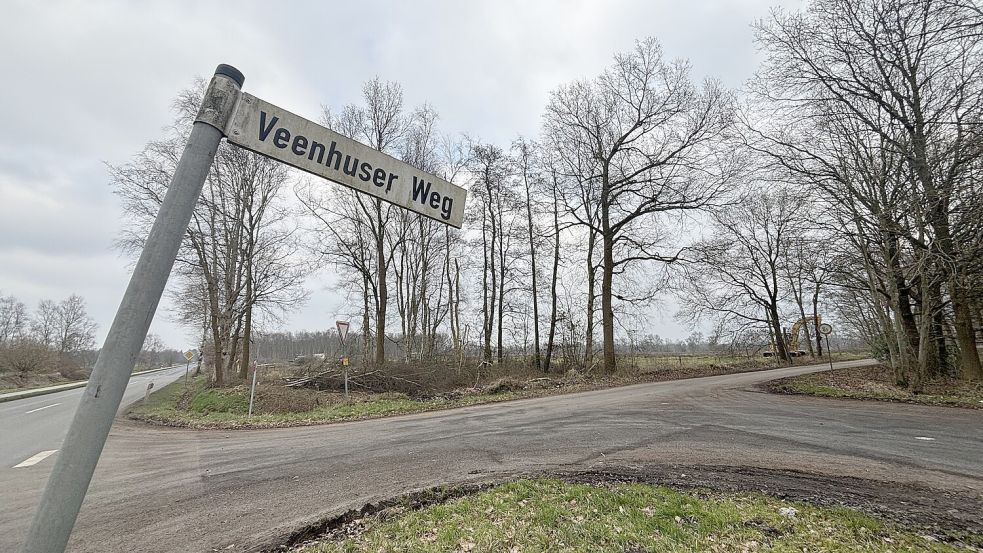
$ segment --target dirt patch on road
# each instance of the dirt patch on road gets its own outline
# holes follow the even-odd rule
[[[641,483],[666,486],[687,490],[696,495],[702,490],[708,492],[758,492],[786,500],[806,502],[822,506],[843,506],[853,508],[894,522],[908,530],[946,542],[980,545],[983,528],[979,515],[983,510],[983,490],[952,491],[895,483],[764,468],[691,465],[650,465],[619,468],[607,467],[603,470],[572,470],[498,474],[487,480],[428,489],[372,503],[314,523],[255,551],[283,551],[322,535],[343,535],[360,532],[362,520],[369,516],[390,517],[485,490],[503,482],[524,478],[553,478],[567,482],[602,486],[617,483]]]

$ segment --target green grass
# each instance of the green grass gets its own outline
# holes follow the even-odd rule
[[[601,487],[550,480],[519,480],[452,501],[397,514],[382,512],[362,519],[317,540],[294,548],[295,553],[378,551],[394,552],[413,551],[537,552],[542,551],[590,552],[815,551],[841,552],[960,551],[956,547],[911,533],[852,509],[787,502],[760,494],[684,493],[667,488],[640,484],[621,484]]]
[[[461,395],[428,399],[415,399],[396,393],[353,394],[350,401],[340,399],[338,394],[320,393],[308,389],[296,390],[265,384],[259,389],[257,404],[252,417],[248,416],[249,388],[245,385],[223,388],[209,388],[204,377],[198,377],[187,384],[181,379],[152,395],[149,403],[136,405],[129,413],[130,418],[163,425],[196,428],[269,428],[319,424],[415,413],[525,398],[546,396],[644,382],[735,373],[772,368],[766,360],[741,358],[743,363],[722,366],[711,359],[738,359],[703,355],[682,355],[684,366],[675,366],[677,356],[648,358],[648,366],[613,375],[604,375],[555,381],[542,386],[531,386],[495,393],[471,390]],[[274,406],[264,410],[264,405],[277,398]],[[671,361],[669,365],[658,367],[666,358]]]
[[[495,394],[475,394],[453,399],[414,400],[400,394],[370,394],[354,396],[352,400],[326,404],[311,410],[281,413],[254,413],[253,417],[248,417],[249,389],[244,386],[224,389],[208,388],[205,378],[197,377],[187,386],[182,378],[151,395],[150,402],[137,404],[128,414],[130,418],[159,424],[197,428],[271,428],[356,420],[401,414],[406,414],[508,400],[524,397],[523,392],[506,392]]]

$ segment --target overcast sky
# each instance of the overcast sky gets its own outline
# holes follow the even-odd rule
[[[17,295],[32,310],[39,299],[61,299],[75,292],[85,297],[103,340],[128,279],[130,262],[112,248],[125,216],[110,190],[105,163],[124,163],[171,120],[168,103],[197,76],[209,77],[218,63],[230,63],[246,74],[245,90],[310,119],[318,119],[321,104],[335,107],[358,100],[361,84],[375,75],[402,83],[408,107],[428,101],[439,113],[444,132],[463,132],[505,145],[518,134],[535,135],[550,91],[559,84],[600,73],[615,52],[629,49],[636,38],[657,36],[669,56],[690,59],[697,79],[711,74],[736,89],[753,74],[758,61],[749,25],[776,5],[797,8],[801,0],[476,1],[166,2],[46,2],[6,0],[0,24],[0,118],[0,293]],[[307,306],[288,321],[290,329],[330,328],[340,304],[322,275],[309,282],[313,293]],[[165,300],[152,327],[170,347],[183,348],[191,344],[184,330],[168,320]],[[653,331],[672,338],[688,334],[667,312],[653,320]]]

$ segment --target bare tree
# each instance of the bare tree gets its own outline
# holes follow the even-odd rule
[[[40,300],[30,323],[31,329],[31,333],[35,340],[47,347],[53,347],[55,342],[56,330],[58,315],[58,306],[53,301],[45,299],[46,300]]]
[[[801,203],[791,192],[781,189],[777,191],[753,193],[739,205],[714,213],[710,237],[693,246],[678,281],[683,317],[693,321],[710,315],[720,324],[730,326],[731,333],[736,335],[744,332],[750,327],[769,328],[778,358],[788,361],[790,357],[782,324],[781,303],[787,298],[788,288],[782,273],[783,264],[799,242],[798,236],[802,221],[796,215]]]
[[[27,325],[27,316],[24,304],[11,295],[0,296],[0,345],[5,344],[17,338],[24,332]]]
[[[141,349],[141,357],[144,365],[149,368],[155,368],[160,366],[162,353],[166,348],[159,335],[150,332],[146,337],[143,345]]]
[[[227,379],[245,376],[248,369],[254,311],[257,307],[269,316],[288,311],[306,299],[302,286],[303,268],[297,257],[292,234],[277,203],[289,173],[282,164],[223,142],[207,177],[175,266],[179,290],[194,300],[178,304],[183,319],[200,329],[207,325],[209,342],[206,348],[213,370],[212,379],[215,385],[224,385]],[[130,224],[118,243],[124,251],[139,252],[165,192],[202,97],[205,82],[200,81],[180,94],[174,104],[175,120],[164,139],[151,142],[128,164],[110,167],[114,188],[130,215]]]
[[[917,295],[929,303],[941,304],[943,284],[951,309],[963,377],[971,379],[983,378],[976,338],[977,328],[970,285],[980,217],[966,209],[981,155],[980,124],[983,119],[983,35],[979,31],[983,23],[979,9],[968,2],[939,0],[820,0],[801,13],[775,12],[769,20],[756,26],[758,40],[767,55],[761,74],[759,93],[777,108],[775,122],[785,128],[807,129],[812,136],[828,142],[829,128],[839,137],[859,135],[869,143],[876,137],[882,145],[879,151],[897,158],[901,174],[889,176],[882,187],[889,191],[901,190],[906,199],[918,198],[925,225],[907,217],[915,213],[905,206],[899,214],[881,218],[881,227],[887,238],[888,288],[901,326],[898,352],[902,366],[915,364],[913,352],[923,350],[920,329],[932,330],[932,324],[917,322],[906,306]],[[840,164],[826,156],[812,154],[813,143],[784,140],[778,131],[766,133],[778,152],[831,170]],[[923,282],[907,279],[926,270],[942,275],[938,290],[920,288]],[[835,180],[846,186],[852,179],[850,174]],[[930,268],[921,261],[923,253],[931,254]]]
[[[616,55],[614,65],[592,81],[579,81],[554,91],[546,115],[546,132],[560,137],[556,142],[569,153],[564,158],[591,158],[594,174],[577,176],[580,182],[597,182],[593,191],[573,213],[580,223],[599,233],[602,249],[601,301],[605,371],[615,370],[614,315],[615,295],[628,302],[651,299],[651,289],[637,294],[614,289],[614,277],[625,273],[634,264],[651,261],[672,263],[678,254],[659,251],[667,245],[657,215],[664,213],[705,208],[717,201],[733,175],[733,164],[727,159],[726,150],[715,147],[731,125],[732,109],[730,96],[717,82],[707,81],[699,88],[690,83],[688,63],[665,61],[659,42],[651,38],[638,42],[630,53]],[[599,221],[591,216],[596,205]]]
[[[87,313],[84,299],[80,296],[73,294],[58,304],[55,331],[55,342],[58,353],[62,355],[72,355],[77,354],[86,349],[93,347],[95,343],[95,332],[97,325]]]
[[[543,362],[540,347],[541,343],[540,334],[539,292],[537,255],[538,237],[541,233],[533,216],[534,205],[538,203],[534,200],[533,189],[543,187],[536,157],[539,146],[524,139],[520,138],[513,143],[513,150],[516,154],[525,196],[525,208],[531,282],[530,281],[532,303],[533,321],[534,365],[536,369],[543,369]]]

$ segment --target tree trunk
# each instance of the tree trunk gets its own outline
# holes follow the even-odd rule
[[[250,350],[251,340],[251,323],[253,306],[252,271],[249,269],[246,279],[246,289],[245,293],[246,301],[244,316],[243,333],[243,342],[241,351],[241,355],[239,375],[240,379],[244,380],[248,378],[249,374]]]
[[[816,350],[817,356],[821,358],[823,355],[823,344],[822,339],[823,337],[819,330],[820,324],[820,318],[818,309],[819,288],[817,284],[813,291],[812,300],[812,305],[813,321]]]
[[[495,241],[494,224],[492,221],[491,240],[488,240],[488,227],[482,227],[482,242],[483,257],[482,292],[483,304],[482,308],[483,342],[482,358],[485,363],[491,363],[491,335],[494,325],[495,300],[496,296],[495,277],[496,279],[494,248]],[[483,210],[483,223],[488,223],[484,216],[486,210]],[[487,218],[493,220],[492,215]]]
[[[776,301],[773,301],[768,307],[769,318],[771,322],[773,331],[775,338],[775,344],[777,352],[777,356],[782,360],[786,362],[790,362],[791,358],[788,351],[783,330],[781,324]]]
[[[953,278],[950,285],[950,293],[953,310],[957,343],[959,347],[961,363],[961,374],[964,380],[977,381],[983,380],[983,372],[976,343],[976,339],[970,306],[964,295],[964,291]]]
[[[369,276],[363,273],[363,311],[361,333],[362,342],[363,346],[362,351],[362,363],[364,367],[368,365],[370,346],[370,313],[369,297],[370,293]]]
[[[384,367],[386,358],[385,351],[386,322],[388,297],[387,278],[387,268],[384,245],[385,228],[382,218],[382,200],[374,200],[377,224],[376,243],[378,292],[379,298],[376,315],[375,357],[374,362],[375,367]]]
[[[589,370],[593,368],[595,311],[596,299],[596,266],[594,262],[594,251],[596,239],[596,233],[591,229],[588,239],[587,268],[587,294],[585,334],[584,369]]]
[[[610,375],[616,368],[614,336],[613,288],[614,261],[613,257],[614,235],[610,225],[609,202],[608,194],[609,190],[608,177],[606,173],[602,179],[603,186],[601,202],[602,274],[601,299],[603,344],[603,370]]]
[[[536,251],[534,233],[534,224],[532,214],[530,189],[527,177],[526,180],[526,188],[527,200],[526,205],[528,229],[528,236],[530,253],[532,290],[534,356],[534,365],[536,369],[542,369],[542,363],[540,345],[540,336],[539,317],[538,294]]]
[[[554,179],[553,202],[553,212],[554,250],[551,279],[550,296],[551,294],[551,309],[549,330],[543,367],[544,372],[548,373],[551,368],[551,363],[554,347],[555,333],[557,325],[558,317],[557,307],[558,297],[557,289],[558,285],[558,272],[560,257],[560,246],[558,201],[556,193],[556,184]]]

